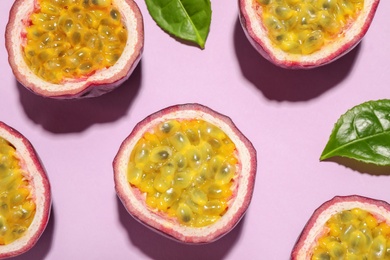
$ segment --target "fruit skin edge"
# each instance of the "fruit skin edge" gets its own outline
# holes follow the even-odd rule
[[[42,195],[44,199],[39,205],[37,200],[35,201],[37,209],[35,218],[27,230],[27,234],[10,244],[5,246],[0,245],[0,259],[3,259],[17,256],[26,252],[33,248],[45,230],[50,218],[52,202],[51,188],[50,183],[43,164],[35,149],[29,140],[18,131],[5,123],[0,121],[0,136],[4,138],[14,146],[18,152],[23,152],[20,156],[25,163],[26,157],[30,159],[33,166],[23,165],[28,168],[34,168],[41,179],[43,191]],[[36,229],[32,235],[25,243],[20,246],[16,244],[27,235],[33,227]],[[38,216],[38,204],[42,210],[38,225],[35,223]],[[36,176],[30,176],[31,181],[35,182]],[[34,186],[34,194],[37,195],[37,187]],[[6,246],[6,251],[3,250]]]
[[[76,79],[61,85],[49,83],[35,75],[26,64],[21,54],[19,53],[22,40],[16,38],[18,42],[14,42],[13,38],[15,38],[14,34],[22,34],[23,29],[28,22],[26,16],[29,16],[32,8],[37,8],[37,4],[36,0],[15,0],[10,10],[9,17],[5,32],[5,44],[8,55],[8,62],[17,81],[30,91],[40,96],[59,99],[75,99],[100,96],[113,90],[118,87],[129,78],[141,59],[144,47],[144,27],[142,14],[136,2],[132,0],[113,0],[126,4],[131,9],[132,19],[131,23],[133,22],[137,24],[136,32],[138,39],[134,46],[130,46],[128,41],[121,57],[126,53],[131,51],[130,55],[127,60],[122,60],[120,68],[110,72],[113,75],[103,76],[107,69],[99,70],[103,73],[102,77],[91,80],[87,77],[80,79]],[[33,7],[25,2],[33,3]],[[120,58],[114,66],[118,64],[121,60]],[[17,19],[22,13],[24,16]],[[126,21],[131,20],[126,16]],[[73,87],[74,83],[78,87]],[[136,33],[132,30],[131,33]]]
[[[251,44],[260,55],[273,64],[282,68],[289,69],[310,69],[329,64],[345,55],[358,45],[368,31],[376,12],[380,0],[372,0],[369,11],[362,27],[360,27],[359,33],[355,34],[353,38],[350,41],[344,42],[328,55],[310,60],[309,55],[298,55],[303,58],[297,60],[287,59],[290,55],[281,51],[284,55],[283,59],[278,58],[274,53],[276,48],[278,47],[268,48],[265,42],[269,41],[265,31],[265,26],[261,23],[261,32],[264,35],[258,36],[255,31],[256,31],[253,25],[253,20],[257,20],[256,17],[251,16],[246,9],[253,9],[253,7],[248,3],[257,0],[238,0],[239,12],[238,14],[240,23],[246,37]]]
[[[256,150],[252,144],[240,131],[234,124],[230,118],[202,105],[193,103],[195,104],[184,104],[171,106],[160,110],[148,116],[137,124],[133,129],[129,136],[123,141],[113,162],[115,189],[118,196],[125,208],[132,217],[145,226],[161,235],[180,243],[189,244],[204,244],[214,242],[228,233],[238,224],[245,214],[250,204],[253,195],[257,166]],[[246,185],[245,197],[241,198],[242,202],[239,208],[230,220],[223,227],[213,231],[209,231],[213,225],[218,225],[222,220],[218,221],[212,225],[201,228],[190,228],[179,225],[175,225],[166,221],[166,217],[161,214],[150,213],[142,200],[144,196],[139,192],[133,192],[126,179],[127,165],[128,158],[135,144],[146,130],[162,121],[164,116],[168,114],[168,118],[181,118],[179,117],[171,116],[184,111],[194,114],[206,121],[211,122],[202,116],[215,117],[222,124],[236,134],[242,144],[250,153],[250,161],[247,172],[248,178]],[[150,122],[158,120],[149,126]],[[240,174],[238,179],[242,179],[242,174]],[[234,192],[237,196],[237,186]],[[156,223],[157,218],[161,223]],[[195,118],[189,116],[185,118]],[[125,171],[121,170],[125,166]],[[175,230],[179,227],[180,230]],[[183,234],[183,229],[186,234]]]
[[[303,229],[296,242],[292,250],[291,256],[291,260],[310,260],[311,256],[310,254],[315,247],[317,239],[323,234],[326,221],[333,215],[345,210],[356,208],[360,208],[369,212],[375,216],[376,218],[390,223],[390,204],[385,201],[357,195],[350,195],[346,196],[336,196],[330,200],[325,202],[315,210]]]

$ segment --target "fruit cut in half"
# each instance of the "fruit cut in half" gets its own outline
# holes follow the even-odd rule
[[[36,243],[45,229],[49,219],[51,204],[51,194],[49,181],[42,164],[30,142],[20,133],[2,122],[0,122],[0,259],[16,256],[21,254],[32,248]]]
[[[17,80],[28,89],[41,96],[64,99],[99,96],[112,90],[124,82],[131,74],[140,60],[143,51],[144,37],[143,19],[140,11],[134,0],[16,0],[11,8],[5,36],[9,63]]]
[[[229,118],[199,104],[186,104],[168,107],[149,116],[136,125],[132,132],[122,143],[113,163],[116,192],[127,210],[134,218],[149,227],[175,240],[186,243],[206,243],[214,241],[226,234],[236,225],[243,216],[251,201],[254,185],[257,164],[256,159],[256,152],[252,144],[237,128]]]
[[[358,44],[366,33],[372,21],[380,0],[318,0],[314,1],[308,0],[239,0],[239,12],[241,24],[248,39],[259,53],[274,64],[286,68],[312,68],[327,64],[346,54]]]
[[[390,259],[390,205],[386,202],[356,195],[350,196],[337,196],[321,205],[314,213],[306,225],[293,249],[291,259],[303,260],[310,259],[316,260],[323,259]]]

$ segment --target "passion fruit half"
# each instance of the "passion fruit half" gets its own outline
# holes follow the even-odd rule
[[[366,33],[372,21],[380,0],[319,0],[315,1],[307,0],[239,0],[239,12],[241,24],[248,39],[259,53],[274,64],[286,68],[312,68],[327,64],[337,59],[347,53],[358,44]]]
[[[14,129],[0,121],[0,259],[19,255],[31,249],[36,243],[45,229],[49,219],[51,204],[51,199],[50,184],[42,164],[36,152],[31,144],[24,136]]]
[[[254,185],[257,165],[256,152],[252,144],[237,128],[231,119],[202,105],[196,104],[185,104],[168,107],[149,116],[137,124],[129,136],[123,141],[113,162],[115,186],[116,191],[128,212],[137,220],[149,227],[177,241],[188,243],[206,243],[214,241],[226,234],[236,225],[243,216],[251,201]]]
[[[143,19],[140,11],[134,0],[16,0],[11,9],[5,35],[9,63],[17,80],[28,89],[41,96],[56,98],[73,98],[99,96],[116,88],[128,78],[140,60],[143,50],[144,38]]]
[[[351,196],[337,196],[321,205],[314,213],[303,230],[293,250],[291,259],[303,260],[310,259],[314,260],[325,259],[390,259],[390,205],[386,202],[356,195]]]

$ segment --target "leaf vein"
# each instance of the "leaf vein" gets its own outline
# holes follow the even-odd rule
[[[385,127],[383,125],[381,121],[377,115],[374,108],[373,108],[371,104],[370,103],[370,107],[372,111],[372,112],[375,116],[375,117],[377,120],[382,129],[382,133],[383,132],[385,131]]]
[[[324,158],[328,158],[333,154],[337,154],[336,152],[345,148],[358,142],[362,142],[367,140],[371,138],[377,137],[382,135],[385,136],[390,134],[390,130],[388,131],[384,131],[380,133],[364,137],[360,138],[358,138],[350,142],[344,143],[346,144],[341,145],[335,149],[332,150],[326,154],[322,155],[321,158],[326,159]]]
[[[182,3],[182,1],[181,0],[177,2],[181,3],[180,4],[185,13],[186,16],[190,22],[190,23],[194,29],[196,36],[201,42],[203,42],[202,38],[199,33],[197,28],[193,22],[190,15],[189,15],[187,11]]]

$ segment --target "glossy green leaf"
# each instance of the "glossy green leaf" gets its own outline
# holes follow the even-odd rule
[[[364,103],[352,108],[339,118],[335,125],[327,144],[320,158],[322,160],[336,156],[346,157],[368,163],[372,163],[378,165],[390,165],[390,100],[380,100],[376,101],[371,101]]]
[[[211,5],[210,0],[145,0],[149,13],[155,21],[162,29],[178,38],[198,44],[203,49],[210,29],[211,19]]]

